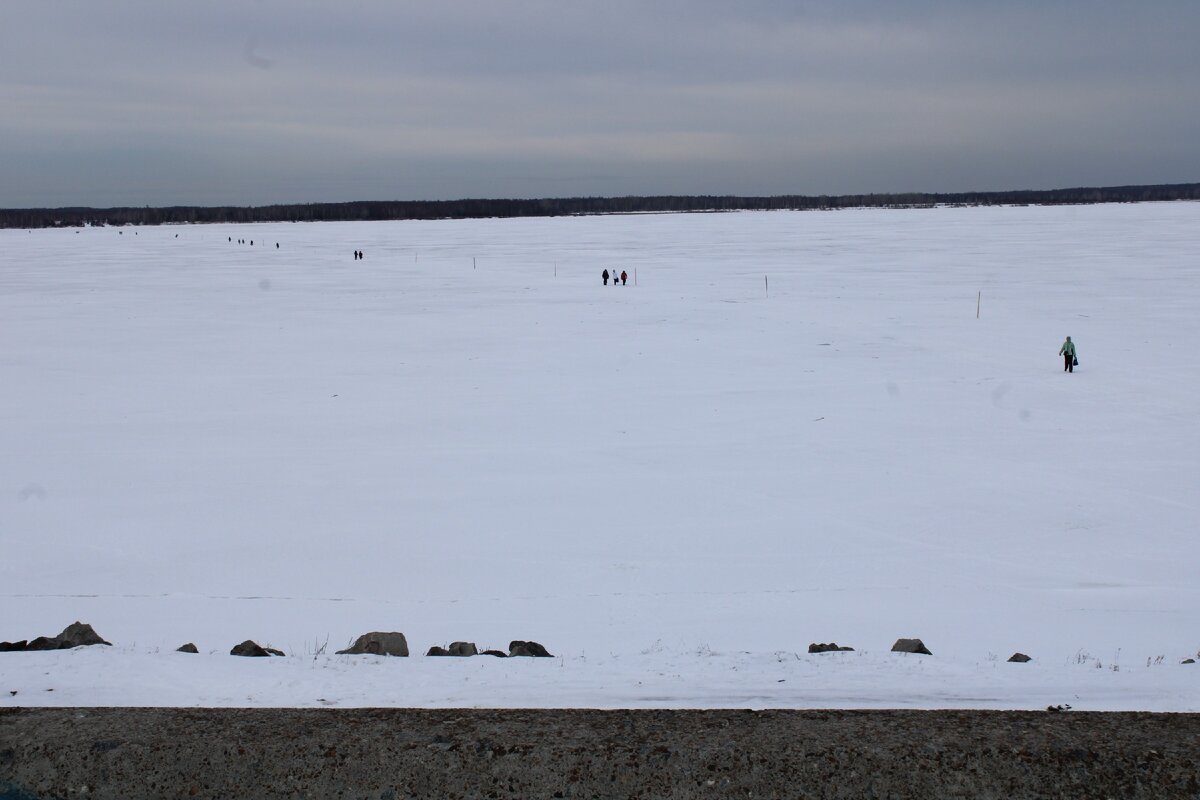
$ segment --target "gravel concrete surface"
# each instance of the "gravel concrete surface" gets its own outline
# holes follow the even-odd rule
[[[134,799],[167,797],[256,798],[656,798],[759,797],[782,798],[1200,798],[1200,714],[953,711],[899,711],[411,710],[173,709],[0,709],[0,800],[85,797]]]

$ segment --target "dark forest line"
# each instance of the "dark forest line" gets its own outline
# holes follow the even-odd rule
[[[748,210],[807,210],[857,208],[908,208],[941,205],[1055,205],[1190,200],[1200,200],[1200,183],[961,193],[896,193],[806,196],[788,195],[764,197],[726,196],[645,196],[524,199],[466,199],[443,201],[372,201],[252,206],[201,206],[27,209],[0,209],[0,228],[75,227],[87,225],[142,225],[216,223],[418,220],[670,212],[702,212]]]

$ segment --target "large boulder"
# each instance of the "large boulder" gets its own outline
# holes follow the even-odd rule
[[[899,638],[891,648],[891,652],[913,653],[917,654],[932,655],[920,638]]]
[[[452,655],[447,649],[439,646],[432,646],[426,653],[426,657],[443,657]]]
[[[358,637],[351,647],[337,652],[337,654],[369,654],[404,657],[409,657],[409,650],[405,635],[400,632],[381,632],[377,631],[367,633]]]
[[[282,652],[262,647],[252,640],[247,640],[231,648],[230,655],[246,657],[268,657],[274,654],[283,655]]]
[[[509,651],[509,657],[516,657],[521,656],[528,657],[552,657],[545,647],[534,641],[529,641],[515,640],[510,642]]]
[[[198,650],[197,646],[193,643],[187,643],[177,648],[176,652],[195,654],[198,654]]]
[[[58,637],[61,649],[66,649],[81,646],[100,645],[111,646],[109,642],[102,639],[94,630],[91,625],[76,621],[61,632]]]
[[[830,643],[811,643],[808,648],[808,653],[815,654],[830,652],[847,652],[854,651],[854,648],[846,646],[840,646],[832,642]]]
[[[17,652],[26,650],[28,643],[26,639],[14,642],[0,642],[0,652]]]
[[[468,657],[478,655],[478,650],[475,644],[471,642],[455,641],[449,646],[448,651],[451,656]]]

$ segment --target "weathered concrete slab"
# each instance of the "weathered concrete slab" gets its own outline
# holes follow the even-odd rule
[[[919,711],[761,711],[106,709],[83,709],[10,709],[0,711],[0,798],[147,798],[174,797],[349,798],[695,798],[716,797],[831,798],[895,797],[982,798],[1194,798],[1200,796],[1200,714]]]

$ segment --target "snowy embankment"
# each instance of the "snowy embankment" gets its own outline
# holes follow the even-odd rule
[[[299,705],[690,707],[939,707],[1200,710],[1200,670],[1178,663],[1200,649],[1197,625],[1200,325],[1200,203],[1047,208],[982,208],[0,232],[0,641],[54,634],[76,619],[91,623],[114,648],[0,655],[0,705]],[[458,638],[504,649],[511,638],[542,641],[557,659],[423,659],[420,653]],[[328,655],[367,630],[404,630],[415,655],[408,659]],[[246,637],[287,651],[287,658],[239,659],[224,654]],[[1080,370],[1065,376],[1056,350],[1068,333],[1079,344]],[[899,636],[921,636],[934,656],[888,654]],[[807,644],[833,640],[859,651],[809,657]],[[601,287],[600,270],[627,269],[631,285]],[[1015,649],[1035,657],[1028,665],[1004,663]],[[194,640],[199,656],[170,652]]]
[[[883,708],[1040,709],[1064,703],[1080,710],[1196,711],[1197,671],[1170,660],[1155,666],[1124,659],[1116,673],[1109,664],[1073,657],[1065,662],[1010,664],[990,653],[977,659],[910,656],[881,650],[821,656],[801,652],[716,653],[701,649],[609,655],[574,655],[551,659],[448,658],[302,655],[260,659],[231,657],[226,649],[193,656],[138,646],[110,648],[100,646],[50,653],[6,654],[3,706],[393,707],[670,708]]]

